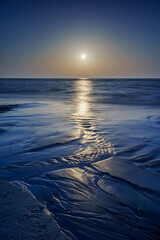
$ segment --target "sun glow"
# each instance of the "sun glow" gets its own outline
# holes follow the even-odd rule
[[[82,54],[81,57],[82,60],[85,60],[86,59],[86,55],[84,54]]]

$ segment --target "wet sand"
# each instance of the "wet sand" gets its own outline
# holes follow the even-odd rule
[[[89,80],[62,80],[58,83],[53,80],[40,81],[36,80],[30,81],[25,80],[9,81],[7,87],[1,79],[0,98],[1,102],[0,113],[0,203],[0,232],[4,239],[54,239],[103,240],[107,239],[114,240],[128,239],[138,240],[159,239],[160,231],[160,143],[160,104],[159,100],[160,88],[159,82],[152,83],[144,81],[136,81],[128,82],[124,80],[115,81]]]

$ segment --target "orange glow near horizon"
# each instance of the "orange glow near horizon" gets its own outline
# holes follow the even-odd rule
[[[122,77],[126,74],[131,74],[139,71],[145,68],[145,64],[136,59],[132,56],[127,54],[124,50],[112,45],[109,43],[102,42],[88,39],[81,47],[80,40],[74,41],[72,43],[66,40],[65,45],[60,42],[55,45],[52,49],[48,47],[48,49],[41,53],[41,56],[33,59],[27,63],[28,67],[27,72],[30,72],[34,75],[38,75],[42,76],[69,78],[67,77],[80,78],[105,77]],[[82,51],[85,49],[85,52]]]

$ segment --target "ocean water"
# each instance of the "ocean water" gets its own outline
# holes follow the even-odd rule
[[[160,80],[148,79],[0,79],[0,179],[9,181],[27,190],[41,203],[45,206],[57,223],[60,228],[70,239],[87,240],[120,240],[131,239],[136,240],[159,239],[160,235]]]

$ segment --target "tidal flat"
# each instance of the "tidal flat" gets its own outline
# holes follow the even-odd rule
[[[40,239],[101,240],[158,240],[160,235],[160,80],[148,79],[0,79],[0,223],[0,235],[2,239]]]

